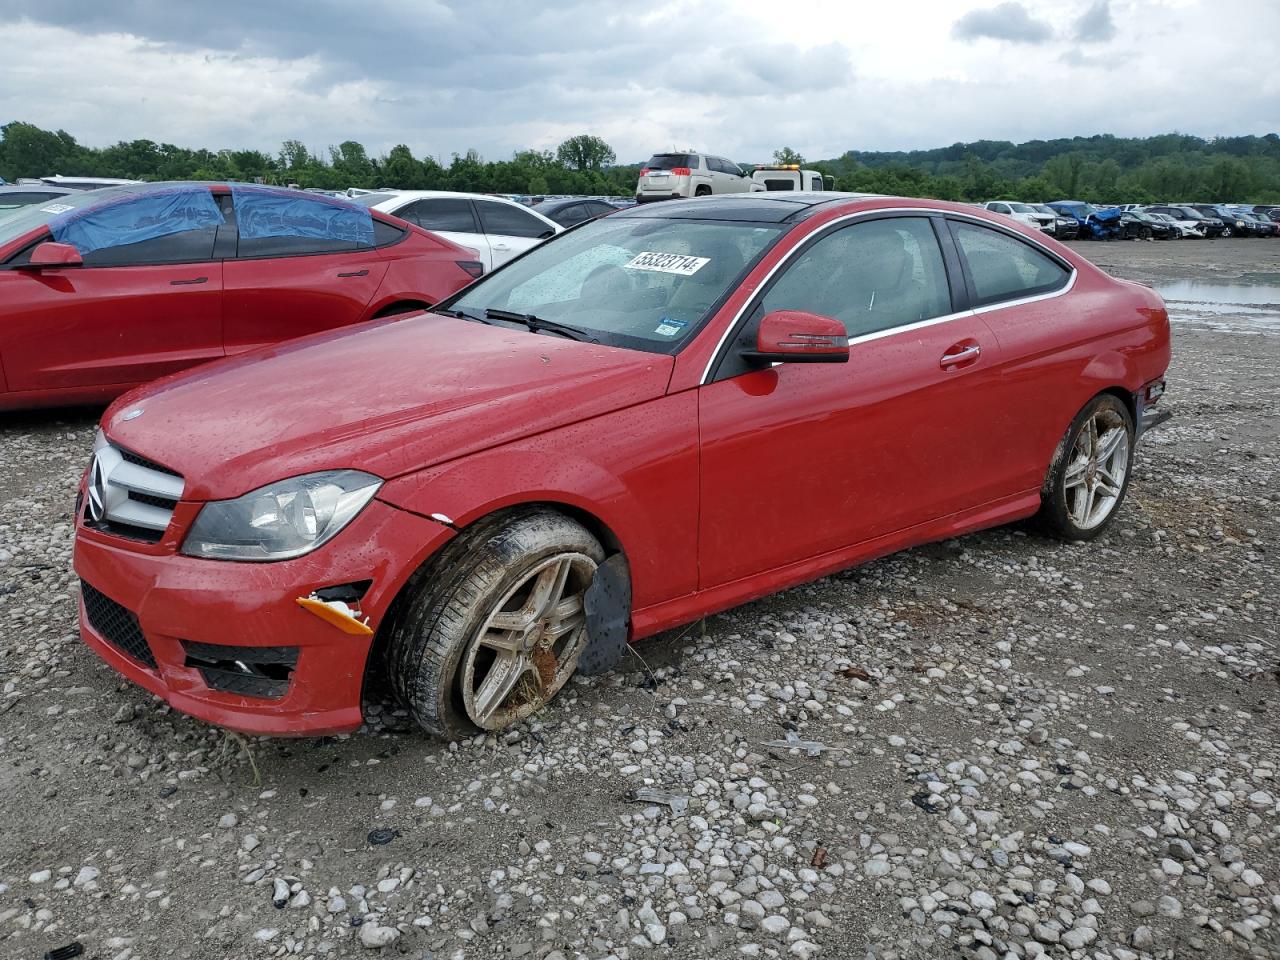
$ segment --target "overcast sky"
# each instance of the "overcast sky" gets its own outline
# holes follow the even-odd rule
[[[689,146],[752,162],[785,144],[816,160],[848,151],[924,148],[984,138],[1015,140],[1091,134],[1146,135],[1176,130],[1206,136],[1269,133],[1280,129],[1280,0],[842,0],[695,2],[592,0],[466,0],[332,0],[190,3],[180,0],[92,3],[81,0],[0,0],[0,123],[16,119],[68,131],[91,146],[139,137],[189,146],[277,149],[283,139],[299,139],[315,150],[352,138],[378,154],[403,141],[418,155],[442,157],[474,147],[487,159],[503,159],[520,147],[551,148],[567,136],[587,131],[606,138],[623,162],[642,160],[655,150]]]

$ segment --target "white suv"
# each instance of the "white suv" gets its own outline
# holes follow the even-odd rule
[[[721,157],[694,153],[656,153],[641,169],[635,195],[637,203],[737,192],[762,192],[765,188],[735,163]]]

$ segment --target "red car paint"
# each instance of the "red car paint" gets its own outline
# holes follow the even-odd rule
[[[590,524],[607,545],[625,552],[632,576],[632,640],[899,549],[1033,515],[1053,452],[1079,409],[1103,390],[1131,395],[1163,374],[1170,359],[1168,318],[1159,297],[1145,287],[1113,279],[1064,246],[985,212],[936,201],[836,197],[790,227],[690,341],[672,356],[578,342],[432,314],[315,336],[181,375],[123,397],[102,418],[109,440],[184,475],[187,488],[160,543],[136,544],[77,523],[75,566],[82,579],[136,614],[160,666],[154,671],[118,653],[80,617],[85,640],[121,672],[198,718],[256,733],[309,734],[353,729],[360,719],[360,679],[374,639],[350,636],[299,608],[295,599],[322,585],[372,578],[360,610],[375,630],[403,584],[458,530],[507,505],[537,502],[559,504]],[[703,384],[733,321],[786,256],[833,220],[889,210],[938,210],[1021,233],[1069,264],[1075,273],[1064,292],[955,314],[855,341],[848,364],[780,364]],[[297,560],[257,564],[195,559],[177,553],[203,501],[232,498],[276,479],[337,467],[365,470],[386,480],[372,504],[329,543]],[[304,647],[288,696],[273,702],[210,690],[183,664],[176,638],[249,645],[291,644]]]
[[[9,261],[50,235],[43,226],[0,245],[0,410],[106,401],[139,384],[176,371],[262,345],[366,320],[395,305],[436,303],[472,281],[458,261],[474,261],[475,253],[390,216],[374,212],[373,218],[404,233],[400,240],[367,250],[237,260],[233,237],[227,246],[220,233],[217,252],[230,252],[225,258],[195,262],[109,266],[47,266],[37,270],[14,265]],[[214,195],[229,196],[226,186],[212,185]]]

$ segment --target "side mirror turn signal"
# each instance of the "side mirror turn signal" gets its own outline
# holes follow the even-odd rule
[[[757,335],[756,349],[743,352],[747,359],[760,363],[795,362],[846,363],[850,356],[847,332],[843,323],[835,319],[802,311],[780,310],[769,313],[761,319]]]

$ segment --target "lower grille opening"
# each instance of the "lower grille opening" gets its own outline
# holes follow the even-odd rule
[[[119,650],[136,661],[152,669],[158,666],[141,630],[136,616],[126,608],[82,580],[81,589],[88,622],[94,631]]]
[[[159,543],[165,531],[156,530],[119,522],[105,520],[96,522],[91,521],[86,516],[85,525],[93,529],[124,538],[147,543]]]
[[[268,699],[280,699],[287,691],[297,662],[299,647],[250,647],[182,641],[186,656],[184,665],[199,670],[206,685],[215,690],[246,696]]]

